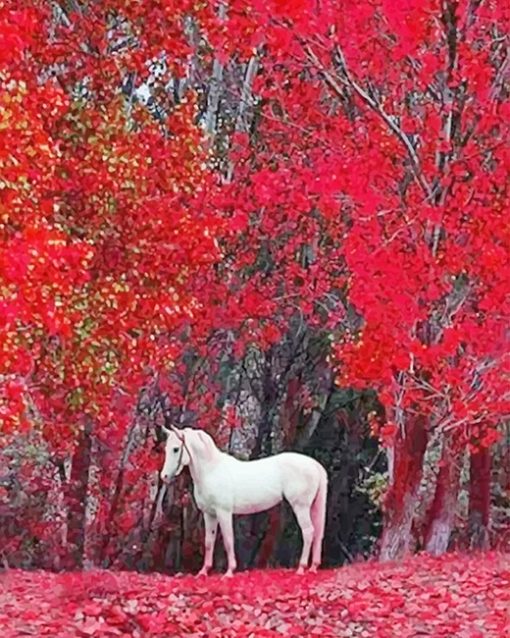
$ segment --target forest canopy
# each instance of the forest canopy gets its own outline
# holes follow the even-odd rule
[[[510,468],[508,170],[509,166],[508,35],[510,9],[495,0],[290,1],[78,0],[6,0],[0,4],[0,526],[2,560],[10,566],[58,568],[88,565],[170,571],[195,569],[202,530],[185,475],[168,489],[160,481],[163,423],[205,428],[221,448],[248,460],[290,449],[313,455],[326,466],[331,481],[324,555],[328,566],[375,554],[390,560],[421,548],[438,555],[453,547],[508,546]],[[238,522],[237,535],[247,540],[241,558],[242,566],[291,565],[300,539],[288,512]]]

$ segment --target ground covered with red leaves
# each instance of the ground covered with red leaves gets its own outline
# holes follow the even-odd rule
[[[437,560],[421,555],[399,564],[362,564],[300,577],[288,570],[273,570],[239,573],[232,579],[223,579],[219,576],[198,579],[191,576],[173,577],[99,571],[70,574],[32,573],[13,570],[3,573],[0,579],[0,634],[2,638],[29,636],[50,636],[54,638],[100,637],[149,637],[206,636],[267,638],[282,636],[329,636],[379,638],[422,636],[461,638],[502,638],[510,635],[510,555],[491,553],[477,556],[448,556]]]

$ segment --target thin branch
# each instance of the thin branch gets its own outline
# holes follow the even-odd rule
[[[433,193],[432,189],[422,171],[417,153],[406,134],[402,130],[391,116],[387,114],[382,105],[368,94],[356,81],[349,72],[344,55],[340,47],[336,46],[336,52],[339,59],[341,68],[345,77],[343,78],[338,78],[342,83],[354,90],[359,97],[381,118],[402,144],[405,148],[408,156],[410,160],[413,172],[415,178],[425,194],[428,200],[432,199]],[[337,80],[322,63],[309,45],[301,43],[310,61],[320,70],[328,85],[339,97],[343,97],[343,91]]]

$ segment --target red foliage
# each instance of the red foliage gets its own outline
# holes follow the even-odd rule
[[[261,329],[266,318],[283,327],[297,310],[308,324],[332,331],[340,385],[376,388],[388,422],[381,432],[383,441],[397,457],[407,438],[417,436],[422,453],[432,430],[451,438],[459,450],[488,447],[498,439],[498,428],[510,412],[508,339],[510,238],[506,210],[508,194],[508,107],[500,80],[509,61],[493,47],[494,33],[507,33],[510,14],[500,3],[442,2],[436,0],[395,2],[303,2],[257,2],[247,11],[243,2],[237,3],[230,23],[232,36],[242,30],[255,46],[264,44],[263,69],[253,87],[261,102],[261,120],[255,139],[236,138],[235,180],[222,190],[218,205],[235,209],[236,229],[243,229],[235,255],[240,271],[253,265],[260,250],[269,254],[271,266],[240,282],[235,277],[235,294],[225,313],[218,314],[218,325],[249,326],[245,339],[263,341]],[[402,518],[402,502],[413,500],[424,454],[395,463],[386,508],[387,524]],[[344,308],[360,316],[350,326]],[[415,421],[418,415],[422,432],[416,432]]]
[[[357,636],[361,638],[403,638],[424,635],[478,638],[502,638],[508,629],[508,608],[510,604],[510,555],[484,554],[467,558],[451,555],[440,560],[421,556],[397,565],[360,565],[303,577],[281,570],[256,571],[238,574],[231,580],[213,576],[206,581],[192,577],[170,578],[159,575],[146,576],[123,572],[90,572],[61,575],[12,571],[3,575],[0,584],[0,617],[3,638],[19,638],[26,635],[49,635],[58,638],[130,636],[134,637],[205,636],[268,638],[282,636]]]
[[[86,498],[97,500],[97,515],[92,523],[93,531],[110,530],[118,505],[122,455],[140,385],[168,366],[181,354],[169,335],[187,325],[204,301],[193,282],[222,257],[215,237],[222,220],[211,210],[202,210],[203,193],[214,183],[201,130],[195,122],[196,101],[192,93],[179,104],[172,104],[162,127],[139,105],[121,95],[119,89],[132,72],[138,85],[148,76],[147,61],[167,48],[173,52],[169,72],[179,74],[190,53],[182,13],[213,29],[216,19],[207,7],[189,3],[129,3],[113,1],[72,8],[40,2],[3,2],[0,11],[0,327],[0,426],[3,450],[21,434],[34,442],[49,462],[44,469],[50,513],[41,520],[36,511],[28,513],[23,532],[45,542],[49,564],[58,560],[66,524],[61,512],[67,508],[68,544],[83,550]],[[143,500],[149,491],[147,474],[154,476],[155,462],[143,463],[149,455],[145,449],[133,457],[125,478],[140,485],[131,498]],[[85,423],[92,429],[95,470],[100,469],[100,479],[88,486],[92,458],[82,450]],[[23,486],[30,498],[37,494],[39,477],[31,475]],[[22,457],[23,470],[30,470],[34,459]],[[132,518],[119,521],[119,529],[128,529]],[[126,44],[125,37],[137,38],[137,46]],[[71,459],[71,471],[66,475],[65,461]]]
[[[85,422],[92,422],[98,478],[91,496],[98,501],[96,526],[109,534],[119,513],[123,480],[134,486],[129,496],[138,505],[148,498],[156,464],[147,451],[129,449],[133,408],[141,386],[161,376],[174,405],[194,412],[202,427],[216,429],[222,412],[213,373],[225,353],[239,360],[253,343],[264,351],[283,341],[293,320],[324,334],[333,345],[339,384],[374,387],[387,413],[380,437],[396,455],[387,509],[394,522],[419,482],[422,456],[429,430],[450,431],[458,448],[485,448],[497,441],[497,425],[508,413],[509,226],[506,213],[509,121],[503,90],[508,9],[496,1],[376,0],[370,2],[291,0],[230,1],[225,19],[216,14],[221,3],[181,1],[105,2],[67,3],[62,17],[55,2],[10,0],[0,7],[0,175],[0,425],[3,435],[38,430],[56,467],[77,452]],[[195,120],[201,95],[192,88],[178,104],[171,101],[165,82],[187,75],[191,57],[199,56],[204,66],[258,58],[258,73],[246,90],[257,103],[256,134],[235,133],[226,143],[233,179],[221,181],[211,168],[207,142]],[[162,126],[120,89],[148,78],[148,61],[166,53],[167,67],[153,97],[167,109]],[[211,367],[192,372],[183,361],[192,347]],[[127,532],[137,515],[118,516],[119,530]],[[233,427],[238,424],[238,412],[228,407],[224,419]],[[82,494],[87,494],[88,466],[80,473]],[[405,441],[406,433],[416,438],[414,448]]]
[[[123,387],[128,395],[140,382],[148,366],[163,367],[174,357],[164,334],[193,317],[193,307],[201,305],[190,279],[221,257],[215,238],[217,223],[214,213],[202,213],[200,203],[212,175],[206,170],[202,133],[193,120],[196,108],[193,96],[173,108],[165,123],[172,136],[168,135],[139,106],[127,114],[118,90],[129,71],[137,73],[138,83],[147,75],[146,61],[171,43],[173,71],[190,54],[180,17],[189,9],[204,25],[213,18],[206,9],[145,3],[112,2],[90,5],[84,14],[72,11],[64,20],[53,17],[46,2],[34,2],[30,10],[9,10],[20,3],[5,3],[0,13],[3,46],[11,45],[16,55],[0,58],[4,126],[0,127],[2,186],[0,193],[0,283],[3,291],[0,306],[0,410],[7,430],[19,426],[28,402],[43,420],[46,438],[63,452],[72,442],[76,425],[84,411],[83,398],[87,397],[88,413],[105,425],[112,420],[112,392]],[[125,19],[133,20],[131,35],[140,39],[142,47],[123,46],[115,56],[107,51],[112,39],[124,38]],[[83,103],[71,95],[81,85],[89,99]],[[117,19],[118,32],[111,27],[112,16],[121,9],[124,21]],[[21,392],[12,393],[12,379],[20,379]],[[158,22],[161,32],[151,29]]]

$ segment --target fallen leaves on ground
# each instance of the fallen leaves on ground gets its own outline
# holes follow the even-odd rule
[[[299,577],[291,570],[268,570],[239,573],[232,579],[223,579],[218,574],[205,579],[191,576],[171,577],[162,575],[104,571],[59,574],[11,570],[3,574],[0,581],[0,623],[2,638],[15,638],[27,636],[125,638],[190,636],[196,638],[205,636],[269,638],[284,636],[333,636],[367,638],[408,637],[502,638],[510,635],[510,554],[489,553],[468,556],[451,555],[440,558],[417,556],[401,563],[386,564],[366,563]]]

